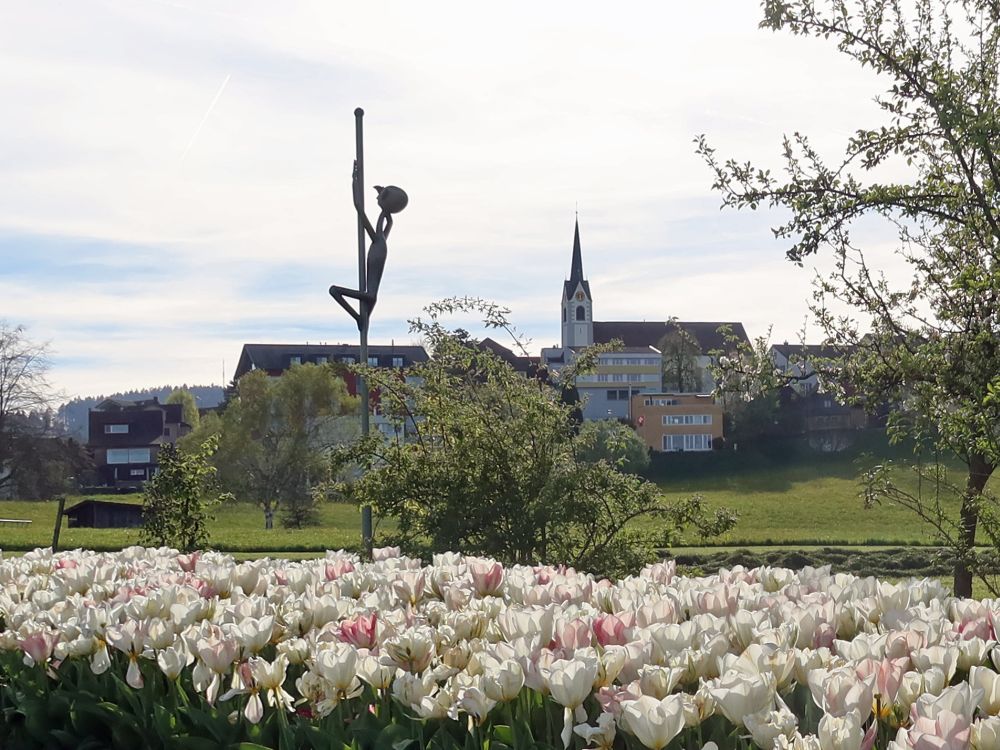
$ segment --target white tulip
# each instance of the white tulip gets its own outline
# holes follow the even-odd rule
[[[685,725],[683,701],[679,695],[672,695],[659,700],[645,695],[633,701],[624,703],[622,716],[625,727],[645,746],[651,750],[660,750],[682,731]]]

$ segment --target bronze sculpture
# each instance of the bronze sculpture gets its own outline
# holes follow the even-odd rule
[[[401,188],[394,186],[374,186],[378,195],[377,202],[381,210],[374,229],[365,214],[359,164],[359,160],[355,160],[353,179],[354,204],[361,223],[371,242],[365,263],[364,288],[357,290],[337,285],[330,285],[329,293],[355,320],[360,330],[367,327],[367,321],[377,301],[378,292],[387,256],[387,239],[393,224],[392,215],[403,210],[408,202],[408,196]],[[349,298],[358,300],[358,310],[354,309],[348,301]]]

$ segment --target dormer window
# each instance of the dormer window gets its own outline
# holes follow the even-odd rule
[[[128,434],[129,430],[129,424],[106,424],[104,427],[105,434]]]
[[[302,363],[302,361],[301,356],[291,356],[290,361],[290,365],[298,365]]]
[[[318,356],[316,359],[317,364],[318,364],[322,365],[327,363],[329,359],[325,356]]]
[[[368,359],[368,365],[373,367],[377,367],[378,365],[378,357],[376,356],[369,356]]]

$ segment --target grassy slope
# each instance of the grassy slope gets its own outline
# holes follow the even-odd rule
[[[861,472],[875,461],[857,457],[859,451],[833,456],[803,454],[790,456],[781,448],[768,455],[727,454],[671,456],[658,463],[658,483],[668,497],[682,497],[697,492],[703,494],[711,506],[729,506],[741,514],[736,528],[724,537],[706,542],[691,535],[683,543],[737,546],[775,544],[784,546],[825,545],[874,545],[925,544],[931,541],[920,521],[903,508],[884,506],[864,511],[859,494]],[[254,506],[238,504],[216,508],[216,519],[210,526],[213,546],[224,551],[274,553],[359,547],[360,539],[360,516],[355,506],[330,504],[321,509],[322,526],[300,530],[282,529],[276,518],[276,529],[264,531],[262,512]],[[0,518],[25,518],[34,521],[28,529],[0,524],[0,549],[28,549],[51,544],[56,505],[50,502],[0,501]],[[138,542],[138,530],[70,529],[64,525],[60,547],[118,548]],[[877,438],[862,447],[879,455],[891,455],[894,451]],[[914,480],[901,470],[900,479],[915,487]]]

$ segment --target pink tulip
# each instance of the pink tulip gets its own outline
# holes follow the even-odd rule
[[[353,618],[341,622],[339,636],[340,641],[351,644],[357,648],[373,649],[377,644],[377,613],[373,612],[368,616],[361,614],[357,615]]]
[[[497,594],[500,590],[503,581],[504,573],[503,567],[499,562],[488,560],[470,560],[468,567],[474,590],[479,597]]]
[[[554,643],[557,648],[561,648],[568,651],[572,651],[578,648],[585,648],[591,646],[591,627],[589,623],[581,618],[560,624],[557,628],[554,637]]]
[[[176,559],[177,562],[182,571],[190,573],[195,571],[197,563],[201,556],[199,552],[195,552],[189,555],[183,554],[179,554]]]
[[[334,560],[336,561],[326,563],[324,571],[326,581],[334,581],[342,576],[355,570],[355,566],[348,560]]]
[[[58,639],[56,634],[39,631],[18,641],[18,645],[26,655],[25,663],[28,664],[28,659],[32,660],[30,666],[47,662],[51,656]]]
[[[624,621],[615,615],[608,614],[597,617],[592,624],[594,635],[601,646],[616,645],[624,645],[628,639],[626,635],[626,625]]]

